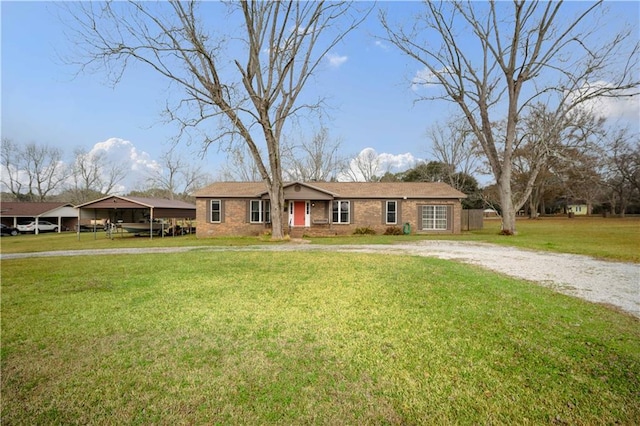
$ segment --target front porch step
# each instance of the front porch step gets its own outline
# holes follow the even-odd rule
[[[301,238],[304,236],[305,232],[305,228],[290,228],[289,230],[289,234],[290,238]]]

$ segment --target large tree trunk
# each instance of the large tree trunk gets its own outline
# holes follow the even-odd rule
[[[271,240],[282,240],[285,236],[283,215],[284,209],[284,193],[283,184],[281,179],[273,179],[268,190],[271,202],[271,221],[272,231]]]
[[[621,195],[620,196],[620,200],[618,204],[619,211],[617,215],[621,218],[625,218],[626,211],[627,205],[627,200],[625,196]]]
[[[516,228],[516,211],[513,203],[510,178],[507,174],[503,174],[497,185],[499,193],[500,201],[502,212],[502,222],[501,233],[508,235],[514,235],[517,233]]]
[[[529,218],[532,219],[536,219],[538,216],[539,206],[539,202],[537,198],[530,198],[529,207]]]

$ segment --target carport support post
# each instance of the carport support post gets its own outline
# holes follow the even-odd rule
[[[150,239],[154,238],[153,237],[153,219],[154,221],[153,214],[153,207],[150,207]]]

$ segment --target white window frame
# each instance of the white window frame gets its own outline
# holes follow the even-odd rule
[[[448,205],[424,205],[422,208],[422,230],[437,231],[444,231],[448,229]]]
[[[396,200],[387,200],[385,204],[385,223],[388,224],[397,224],[398,222],[398,204]],[[389,221],[389,216],[390,212],[389,208],[390,204],[394,204],[393,216],[394,214],[394,219],[393,221]]]
[[[332,206],[332,213],[333,223],[340,224],[350,224],[351,210],[351,204],[349,200],[334,200]],[[343,203],[346,203],[346,221],[341,220],[344,213]],[[337,221],[335,215],[336,211],[335,206],[337,202]]]
[[[222,221],[222,201],[220,200],[211,200],[210,203],[210,218],[209,218],[211,223],[221,223]],[[213,220],[213,216],[214,212],[218,212],[218,220]],[[218,208],[214,210],[214,203],[218,203]]]
[[[270,223],[270,205],[269,200],[250,200],[250,207],[249,215],[250,223]],[[258,216],[258,220],[254,220],[254,212],[256,212]],[[254,210],[254,205],[257,205],[257,210]]]

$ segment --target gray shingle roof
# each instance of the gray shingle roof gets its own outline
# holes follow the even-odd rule
[[[442,182],[312,182],[300,184],[332,194],[338,198],[449,198],[466,198],[465,194]],[[197,192],[195,196],[199,198],[218,197],[241,198],[258,197],[266,192],[266,185],[262,182],[217,182],[206,187]]]

